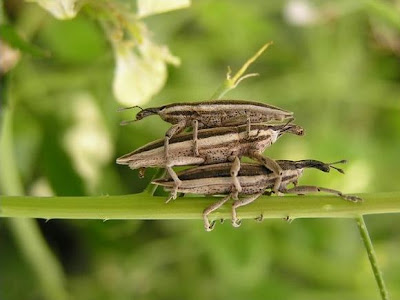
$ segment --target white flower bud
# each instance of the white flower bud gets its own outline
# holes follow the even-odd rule
[[[55,18],[64,20],[65,19],[70,19],[75,17],[79,9],[78,9],[76,4],[77,0],[26,0],[29,2],[35,2],[43,8],[52,14]]]
[[[179,9],[185,8],[190,6],[191,2],[190,0],[139,0],[137,1],[138,11],[138,16],[140,17],[144,17],[152,15],[166,12]]]
[[[318,14],[315,8],[311,6],[311,4],[306,0],[289,0],[284,9],[284,16],[288,23],[299,26],[304,26],[314,24],[317,20]]]
[[[75,96],[72,108],[75,122],[73,126],[68,129],[63,139],[64,145],[72,160],[73,165],[76,170],[85,179],[89,192],[93,190],[98,182],[101,172],[101,168],[108,164],[113,154],[113,147],[110,136],[105,126],[103,117],[93,98],[90,94],[83,93]]]
[[[164,85],[167,77],[167,70],[166,63],[170,63],[176,65],[180,64],[179,58],[172,55],[166,46],[160,46],[153,43],[149,39],[144,39],[142,43],[136,48],[137,52],[135,52],[132,46],[123,42],[114,42],[116,61],[116,66],[113,84],[114,95],[121,104],[129,106],[143,104],[149,101],[151,97],[158,93]]]

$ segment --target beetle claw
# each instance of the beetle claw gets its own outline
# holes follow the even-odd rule
[[[257,222],[262,222],[264,220],[264,216],[261,212],[260,216],[256,217],[255,220]]]
[[[207,232],[209,232],[213,230],[215,226],[216,223],[214,219],[211,223],[207,224],[206,224],[205,228]]]
[[[236,228],[240,227],[242,222],[240,219],[235,219],[237,220],[232,220],[232,226]]]

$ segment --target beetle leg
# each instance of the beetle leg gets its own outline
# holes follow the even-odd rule
[[[262,193],[257,193],[241,200],[235,201],[232,206],[232,224],[234,227],[238,227],[241,225],[241,221],[238,219],[236,209],[239,207],[250,204],[252,202],[262,195]]]
[[[145,174],[146,168],[142,167],[143,168],[139,168],[138,173],[139,178],[142,178],[140,179],[144,178]]]
[[[256,217],[255,220],[257,222],[262,222],[264,220],[264,216],[261,212],[260,216]]]
[[[193,135],[193,151],[195,156],[199,156],[198,145],[198,120],[194,120],[192,121]]]
[[[359,202],[363,200],[360,197],[351,195],[346,195],[339,191],[332,189],[314,186],[299,186],[283,191],[285,193],[292,193],[301,195],[310,193],[323,192],[334,194],[346,200],[353,202]]]
[[[172,137],[173,136],[181,132],[187,125],[187,124],[186,120],[182,120],[172,126],[166,133],[165,135],[164,144],[165,158],[168,162],[168,153],[169,141]]]
[[[247,121],[247,124],[246,137],[248,139],[250,138],[251,126],[251,121],[249,117],[248,117],[246,121]]]
[[[282,169],[276,161],[270,158],[264,156],[258,152],[256,151],[250,151],[248,156],[266,166],[265,167],[270,170],[277,176],[272,191],[276,194],[278,194],[280,186],[282,182]]]
[[[292,223],[293,220],[289,215],[285,217],[282,219],[290,224],[291,223]]]
[[[242,188],[238,179],[237,176],[240,169],[240,159],[237,157],[235,157],[235,159],[232,164],[230,172],[231,177],[234,188],[234,193],[233,198],[236,199],[237,199],[238,195],[242,190]]]
[[[203,212],[203,216],[204,226],[206,231],[210,231],[214,228],[215,222],[216,221],[211,222],[209,221],[208,216],[208,215],[219,208],[230,199],[231,195],[227,195],[227,196],[223,198],[219,201],[206,208]]]
[[[181,181],[178,177],[174,170],[173,170],[171,166],[166,166],[165,168],[173,180],[174,181],[174,185],[172,189],[169,197],[166,201],[167,204],[170,200],[175,200],[177,197],[177,191],[182,182]]]

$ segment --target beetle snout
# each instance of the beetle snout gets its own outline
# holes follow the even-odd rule
[[[280,131],[280,135],[284,134],[286,132],[294,134],[299,136],[303,136],[305,132],[303,128],[301,126],[295,125],[287,125]]]
[[[295,125],[297,126],[294,126],[294,134],[301,136],[303,136],[305,132],[303,128],[299,126]]]
[[[160,108],[150,108],[144,109],[137,113],[136,116],[136,120],[140,120],[146,117],[151,115],[155,115],[159,113],[162,108],[162,107]]]

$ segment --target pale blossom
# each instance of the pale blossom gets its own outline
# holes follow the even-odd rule
[[[144,17],[152,15],[166,12],[179,9],[185,8],[190,6],[191,2],[190,0],[137,0],[138,13],[137,11],[137,13],[139,17]]]
[[[115,42],[114,46],[116,65],[113,83],[113,91],[116,98],[121,104],[130,106],[133,105],[140,105],[147,102],[156,94],[161,90],[165,83],[167,78],[167,63],[179,65],[181,60],[171,54],[166,46],[160,46],[145,38],[140,45],[135,48],[127,42]]]
[[[70,19],[75,17],[78,12],[79,8],[77,4],[78,0],[26,0],[29,2],[35,2],[43,8],[52,14],[55,18],[64,20],[65,19]]]
[[[284,16],[288,23],[299,26],[313,25],[318,19],[318,14],[316,9],[311,5],[309,1],[305,0],[289,0],[284,8]]]
[[[72,160],[73,165],[76,170],[85,180],[88,185],[89,193],[96,186],[101,174],[101,168],[109,163],[113,154],[113,147],[110,136],[105,126],[103,117],[92,96],[86,93],[82,93],[74,97],[72,109],[73,109],[74,123],[68,130],[63,139],[64,145]]]

